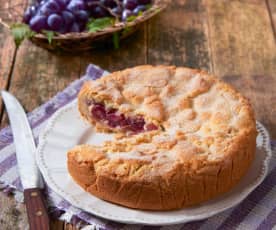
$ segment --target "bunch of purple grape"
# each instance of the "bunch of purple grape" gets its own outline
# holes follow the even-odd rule
[[[130,16],[134,16],[146,10],[148,4],[151,4],[152,0],[36,0],[38,1],[27,9],[24,15],[23,22],[29,25],[33,31],[39,32],[43,30],[54,31],[60,33],[79,32],[84,31],[89,20],[91,18],[115,17],[122,21],[127,21]]]

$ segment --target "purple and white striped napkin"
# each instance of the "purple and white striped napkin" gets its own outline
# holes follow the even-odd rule
[[[150,229],[174,230],[183,229],[193,230],[200,229],[256,229],[265,230],[276,229],[276,141],[271,141],[272,151],[272,159],[268,175],[262,184],[245,199],[242,203],[235,207],[205,220],[184,224],[168,226],[154,226],[128,225],[117,223],[99,218],[74,207],[46,186],[45,193],[49,202],[50,210],[50,214],[63,220],[79,226],[85,226],[84,229],[102,229],[106,230],[123,229],[143,230]],[[32,128],[36,141],[38,141],[38,135],[54,112],[75,99],[83,83],[88,80],[94,80],[108,73],[94,65],[89,65],[86,72],[86,75],[70,84],[68,87],[44,104],[28,114],[28,118]],[[15,151],[11,129],[8,126],[0,131],[0,188],[6,193],[15,193],[19,199],[22,197],[22,188],[17,170]]]

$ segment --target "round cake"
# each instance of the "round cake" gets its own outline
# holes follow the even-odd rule
[[[115,134],[113,141],[108,141],[99,146],[87,145],[77,146],[68,152],[68,170],[73,179],[86,191],[104,200],[132,208],[148,210],[172,210],[198,204],[220,195],[228,191],[236,185],[248,170],[255,156],[256,140],[256,126],[253,111],[247,99],[230,86],[217,78],[202,71],[186,68],[171,66],[156,66],[144,65],[112,73],[97,80],[86,82],[79,93],[78,102],[80,114],[100,132],[111,132]]]

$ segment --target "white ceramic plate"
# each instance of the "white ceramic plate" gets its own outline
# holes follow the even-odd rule
[[[134,210],[110,203],[99,199],[86,192],[73,181],[69,175],[66,164],[66,154],[69,149],[79,144],[88,143],[99,144],[108,139],[112,139],[112,134],[100,134],[96,132],[80,118],[77,108],[76,101],[75,101],[56,112],[54,116],[50,119],[48,124],[41,134],[40,138],[40,142],[37,153],[37,162],[40,169],[47,184],[58,194],[75,206],[93,214],[107,219],[125,223],[153,225],[164,225],[184,223],[207,218],[234,206],[241,202],[244,199],[263,181],[267,173],[269,160],[271,156],[271,151],[269,143],[269,137],[265,128],[260,123],[256,123],[259,133],[257,140],[257,156],[252,166],[247,174],[237,186],[231,191],[224,195],[210,201],[194,207],[186,208],[176,211],[170,211],[158,212]]]

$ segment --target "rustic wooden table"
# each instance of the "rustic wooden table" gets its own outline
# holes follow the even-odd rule
[[[186,66],[205,69],[233,85],[251,100],[256,112],[256,117],[269,129],[272,139],[276,139],[276,10],[276,0],[173,0],[168,9],[152,20],[133,36],[122,43],[119,50],[107,49],[100,49],[74,56],[69,55],[55,55],[35,46],[29,42],[24,42],[20,48],[16,49],[12,37],[7,29],[0,25],[0,83],[1,89],[9,90],[22,102],[26,110],[30,111],[46,101],[69,84],[73,80],[82,76],[88,63],[94,63],[109,71],[119,70],[128,67],[147,63],[152,64],[171,64],[181,66]],[[15,202],[13,198],[0,193],[0,228],[4,230],[28,229],[25,207]],[[75,227],[56,220],[52,220],[52,229],[56,230],[67,229],[76,229]],[[0,108],[1,127],[7,126],[8,121],[1,101]],[[0,0],[0,4],[5,4],[7,0]]]

